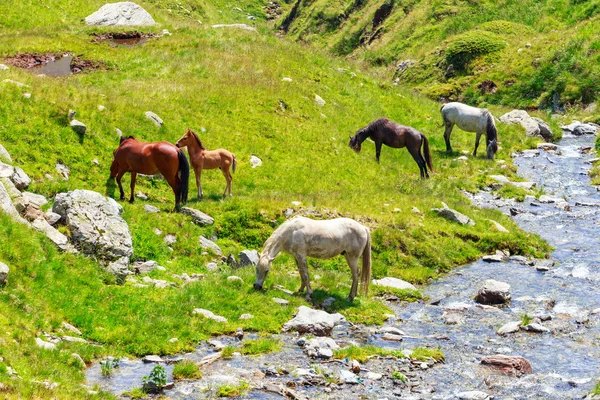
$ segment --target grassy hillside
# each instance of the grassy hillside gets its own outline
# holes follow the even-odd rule
[[[516,107],[560,110],[572,106],[586,107],[600,96],[600,44],[597,27],[600,20],[600,2],[596,0],[553,0],[549,1],[481,0],[472,1],[454,0],[388,0],[384,1],[360,0],[298,0],[289,5],[280,26],[291,38],[326,48],[336,54],[363,61],[371,65],[383,67],[385,76],[416,88],[434,99],[460,100],[475,104],[500,104]],[[408,69],[395,69],[405,60],[412,60]],[[489,85],[480,86],[489,79],[495,86],[490,92]]]
[[[514,175],[509,153],[536,143],[526,138],[520,128],[499,126],[502,164],[471,156],[467,162],[456,161],[457,154],[445,155],[438,105],[427,98],[381,82],[355,64],[274,36],[262,4],[249,0],[238,4],[243,11],[233,10],[228,2],[156,1],[140,2],[161,25],[143,31],[156,34],[167,28],[173,35],[152,39],[140,47],[126,48],[91,41],[93,34],[111,30],[86,27],[80,20],[103,4],[100,0],[10,1],[0,3],[0,55],[6,57],[25,52],[71,52],[84,59],[103,63],[107,68],[61,78],[44,77],[16,68],[0,72],[0,78],[25,83],[27,88],[0,82],[0,142],[34,181],[29,190],[53,198],[56,193],[77,189],[90,189],[116,197],[113,186],[107,183],[112,153],[118,142],[115,127],[144,141],[176,141],[189,126],[199,132],[207,148],[224,147],[236,153],[239,163],[233,182],[234,198],[220,199],[225,182],[218,170],[203,173],[205,200],[189,204],[215,217],[215,225],[201,229],[181,214],[172,213],[173,197],[166,183],[159,179],[139,179],[137,188],[151,199],[123,205],[134,243],[134,259],[155,260],[168,270],[153,272],[150,277],[178,282],[177,288],[161,289],[119,286],[91,259],[58,252],[46,238],[0,215],[0,260],[11,267],[8,285],[0,290],[0,393],[10,398],[56,398],[95,397],[80,386],[84,373],[68,358],[75,351],[88,362],[104,355],[168,354],[189,350],[212,334],[234,331],[238,327],[265,333],[277,332],[304,298],[290,297],[290,306],[274,309],[271,297],[283,296],[273,285],[296,289],[300,284],[293,260],[285,255],[277,259],[262,293],[252,290],[253,269],[206,271],[206,263],[219,258],[202,252],[197,237],[214,235],[226,255],[246,248],[259,249],[294,201],[302,201],[297,212],[355,217],[373,228],[373,277],[396,276],[418,284],[496,249],[509,249],[513,253],[543,256],[549,249],[538,237],[523,232],[499,211],[474,209],[459,190],[476,190],[489,182],[488,174]],[[430,138],[437,175],[426,181],[418,180],[418,168],[405,150],[383,149],[380,166],[374,162],[374,146],[367,142],[359,155],[349,150],[347,137],[375,118],[384,116],[416,127]],[[376,298],[358,298],[352,305],[344,302],[351,281],[344,260],[311,261],[316,304],[331,295],[337,298],[334,307],[353,321],[379,323],[388,309]],[[75,324],[94,345],[61,343],[55,352],[38,349],[33,340],[44,333],[60,335],[63,320]],[[475,219],[475,227],[462,227],[435,216],[430,210],[443,202]],[[229,318],[229,323],[219,325],[190,314],[198,306]],[[258,32],[210,28],[210,23],[249,22],[257,25]],[[89,129],[81,138],[68,127],[67,114],[71,108]],[[454,149],[471,151],[475,136],[457,131],[453,136]],[[205,280],[184,286],[171,274],[205,273]],[[159,130],[143,115],[152,110],[166,122]],[[63,180],[54,167],[59,161],[71,168],[70,180]],[[500,221],[511,233],[495,232],[489,219]],[[252,169],[248,161],[251,154],[261,158],[264,166]],[[167,232],[178,236],[171,250],[162,239]],[[143,204],[153,204],[162,210],[157,215],[144,212]],[[38,383],[47,379],[60,385],[51,392]],[[227,282],[228,274],[241,276],[245,283]],[[242,313],[254,313],[254,320],[237,321]],[[321,107],[312,100],[320,95],[327,103]],[[10,366],[22,379],[10,378]],[[258,18],[255,23],[247,19],[247,12]],[[410,211],[416,206],[423,215]]]

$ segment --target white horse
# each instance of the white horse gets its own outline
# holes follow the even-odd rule
[[[447,152],[452,152],[452,148],[450,142],[450,135],[455,124],[461,129],[468,132],[476,132],[476,141],[473,156],[476,156],[481,134],[486,133],[486,145],[487,157],[494,160],[494,156],[498,149],[497,140],[497,130],[495,125],[494,118],[488,110],[473,107],[457,102],[451,102],[442,106],[440,110],[445,128],[444,136]]]
[[[310,300],[313,291],[310,286],[307,262],[306,256],[323,259],[328,259],[343,254],[352,272],[352,286],[347,300],[352,301],[357,293],[359,277],[358,259],[362,256],[362,263],[361,282],[364,295],[368,295],[368,289],[371,273],[371,239],[369,229],[354,220],[347,218],[338,218],[330,220],[314,220],[300,216],[297,216],[283,223],[266,241],[256,268],[256,279],[254,286],[255,290],[260,290],[269,271],[271,263],[280,252],[284,251],[294,256],[298,267],[302,282],[299,292],[306,288],[306,299]]]

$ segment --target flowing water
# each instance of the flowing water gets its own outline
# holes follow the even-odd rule
[[[600,279],[600,192],[590,185],[587,162],[592,156],[580,152],[580,147],[593,146],[594,136],[562,138],[556,151],[530,152],[514,159],[520,175],[536,183],[550,196],[564,199],[565,203],[541,203],[532,197],[521,203],[496,198],[488,191],[472,196],[472,201],[481,207],[494,207],[515,215],[514,219],[523,230],[539,234],[555,248],[551,256],[555,264],[547,273],[515,260],[488,263],[481,260],[457,269],[422,290],[433,301],[429,303],[389,303],[399,319],[386,323],[403,330],[407,335],[402,343],[385,341],[371,329],[345,326],[336,328],[332,337],[341,345],[356,343],[410,349],[419,346],[439,347],[445,355],[445,364],[425,365],[404,360],[374,359],[365,364],[365,368],[385,375],[382,380],[369,380],[361,371],[358,384],[324,385],[324,379],[313,376],[325,372],[334,375],[347,366],[334,362],[320,365],[321,370],[298,375],[274,372],[283,368],[290,372],[298,368],[309,369],[319,363],[309,359],[295,343],[298,336],[283,334],[284,350],[278,353],[256,357],[235,357],[230,360],[220,360],[203,369],[204,379],[179,383],[165,393],[168,397],[189,399],[214,397],[214,388],[225,383],[235,384],[241,379],[253,382],[254,386],[269,382],[291,387],[308,398],[336,399],[343,398],[354,399],[363,394],[365,398],[442,399],[456,398],[459,392],[481,390],[499,399],[574,399],[586,397],[600,375],[600,315],[592,311],[600,307],[600,297],[597,293]],[[141,377],[148,374],[153,365],[127,359],[111,378],[102,378],[98,364],[87,370],[88,382],[117,394],[141,385]],[[533,373],[519,378],[497,374],[479,364],[483,356],[501,354],[523,356],[531,362]],[[504,308],[481,307],[472,300],[476,291],[487,278],[510,283],[512,302]],[[495,332],[507,322],[520,320],[524,314],[532,317],[544,315],[543,325],[551,331],[544,333],[519,332],[500,337]],[[253,390],[243,398],[267,399],[284,397],[265,391]],[[196,360],[214,351],[203,343],[195,352],[183,356]],[[388,379],[393,370],[403,371],[409,378],[407,385]],[[224,337],[225,345],[237,339]],[[455,324],[446,324],[449,315]]]

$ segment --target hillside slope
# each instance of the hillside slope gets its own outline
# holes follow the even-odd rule
[[[326,48],[336,54],[364,61],[371,65],[384,67],[388,78],[416,88],[434,99],[460,100],[475,104],[500,104],[524,108],[541,108],[562,111],[565,107],[580,106],[585,107],[597,100],[600,92],[600,44],[598,33],[600,2],[593,0],[514,1],[414,0],[360,1],[298,0],[289,6],[280,23],[280,28],[294,39]]]
[[[157,260],[167,271],[153,271],[151,277],[175,282],[178,287],[167,289],[137,287],[140,278],[120,286],[91,259],[58,252],[46,238],[2,215],[0,219],[0,260],[11,268],[8,284],[0,290],[0,392],[10,398],[42,398],[107,397],[83,389],[83,373],[69,357],[75,351],[88,362],[107,355],[171,354],[189,350],[212,334],[234,331],[238,327],[263,333],[277,332],[299,304],[307,304],[301,296],[290,297],[290,306],[273,309],[270,297],[278,295],[275,284],[296,290],[300,282],[291,256],[278,257],[266,283],[266,293],[252,290],[253,269],[234,270],[222,263],[219,271],[207,271],[206,264],[220,258],[199,248],[198,236],[215,237],[226,255],[246,248],[259,249],[276,226],[285,220],[285,209],[318,216],[344,215],[356,218],[373,228],[373,277],[397,276],[418,284],[496,249],[509,249],[511,253],[542,256],[550,249],[538,237],[525,233],[499,211],[475,209],[459,190],[476,190],[491,182],[488,175],[501,173],[515,179],[509,155],[513,150],[536,145],[520,128],[500,126],[500,164],[469,156],[467,163],[445,154],[437,102],[381,82],[355,64],[274,36],[261,3],[240,3],[241,12],[224,2],[207,3],[154,1],[140,2],[161,25],[141,31],[158,34],[165,28],[173,34],[151,39],[139,47],[126,48],[95,41],[93,35],[112,30],[87,27],[80,20],[101,6],[104,1],[48,0],[44,4],[11,0],[0,4],[0,55],[10,58],[19,53],[71,53],[105,67],[57,79],[14,67],[0,73],[0,78],[25,83],[26,87],[0,82],[0,142],[34,181],[28,190],[53,198],[57,193],[84,188],[116,197],[113,185],[107,181],[112,154],[118,143],[115,128],[146,141],[175,141],[190,127],[200,133],[207,148],[224,147],[236,153],[239,163],[233,182],[233,199],[219,198],[226,183],[218,170],[203,173],[205,199],[189,204],[215,217],[215,225],[201,228],[181,214],[171,212],[173,201],[170,189],[161,179],[138,179],[137,190],[149,195],[149,200],[122,204],[133,238],[134,260]],[[382,115],[417,128],[429,137],[437,173],[428,180],[418,180],[418,168],[405,150],[383,149],[381,165],[374,162],[374,146],[366,142],[360,155],[347,146],[348,135]],[[380,323],[388,309],[376,297],[358,299],[351,305],[344,301],[351,280],[345,262],[340,258],[310,264],[321,279],[314,279],[316,305],[331,295],[337,299],[334,308],[345,314],[350,321]],[[65,321],[77,326],[92,344],[61,343],[56,353],[37,348],[33,338],[65,334],[60,325]],[[430,210],[443,202],[475,219],[475,227],[464,227],[435,216]],[[246,13],[255,15],[258,31],[211,29],[210,23],[249,22]],[[191,315],[194,307],[208,308],[232,322],[219,324]],[[455,149],[471,152],[475,135],[455,132],[452,139]],[[67,113],[72,108],[89,131],[81,138],[68,126]],[[204,273],[204,280],[185,285],[171,275]],[[155,111],[166,123],[160,129],[143,116],[146,111]],[[54,167],[59,161],[70,168],[70,178],[64,181]],[[252,154],[262,158],[263,166],[252,169],[248,161]],[[178,236],[171,248],[162,240],[167,232]],[[490,219],[500,222],[510,233],[496,232]],[[45,380],[60,383],[51,393],[40,382]],[[162,212],[148,215],[143,205],[154,204]],[[242,277],[243,285],[226,279],[231,273]],[[254,320],[237,321],[242,313],[254,313]],[[324,107],[314,103],[315,94],[326,100]],[[409,300],[419,296],[414,293],[401,293]],[[22,379],[11,378],[13,368]]]

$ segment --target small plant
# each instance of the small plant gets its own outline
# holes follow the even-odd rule
[[[408,382],[407,381],[407,377],[404,374],[399,371],[396,370],[392,372],[391,376],[393,380],[398,380],[404,383]]]
[[[247,355],[251,355],[268,353],[280,350],[282,345],[280,341],[276,339],[270,338],[258,338],[260,339],[244,341],[242,345],[241,353]]]
[[[163,389],[167,382],[167,377],[165,368],[161,365],[156,365],[152,370],[149,375],[142,377],[143,387],[145,392],[152,393],[160,393]]]
[[[135,400],[142,399],[146,397],[146,395],[145,391],[141,388],[135,388],[130,391],[124,392],[122,394],[123,397],[127,397],[132,399]]]
[[[236,350],[236,348],[232,346],[226,346],[221,350],[222,358],[228,359],[233,357],[233,354]]]
[[[247,392],[250,388],[247,382],[242,381],[237,385],[224,385],[219,387],[217,391],[217,397],[237,397],[241,396]]]
[[[424,347],[418,347],[413,350],[410,358],[415,360],[424,361],[432,359],[436,362],[442,362],[446,359],[444,355],[440,348],[433,349]]]
[[[173,380],[190,379],[198,379],[202,378],[202,374],[197,365],[193,361],[189,360],[183,360],[178,362],[174,365],[173,374]]]
[[[110,377],[113,373],[114,369],[119,368],[120,360],[120,358],[116,357],[117,358],[107,359],[102,362],[101,360],[100,364],[101,372],[102,376],[106,377]]]
[[[530,324],[533,318],[526,313],[521,316],[521,322],[522,326],[526,326]]]

